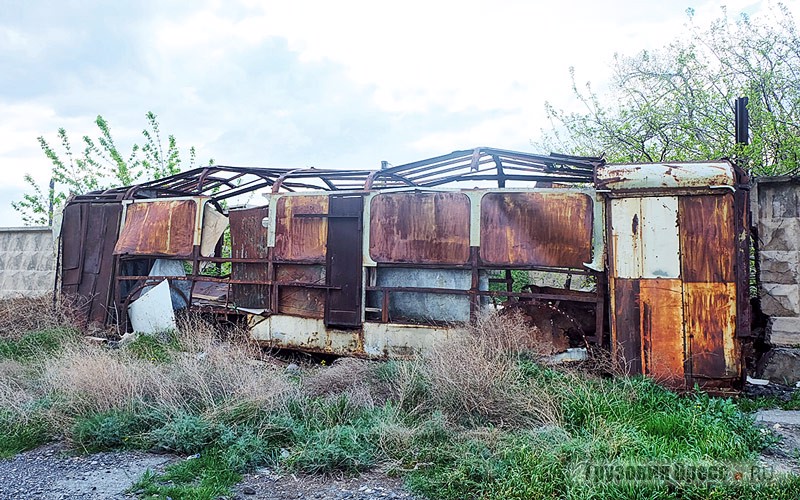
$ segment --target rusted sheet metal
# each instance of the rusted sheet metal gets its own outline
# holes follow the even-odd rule
[[[682,301],[682,281],[675,279],[658,279],[646,280],[639,280],[640,298],[641,330],[645,363],[644,372],[657,380],[679,387],[685,383],[684,375],[685,349],[684,324]]]
[[[676,188],[702,188],[712,186],[735,186],[736,175],[733,165],[726,161],[704,162],[674,164],[666,163],[638,164],[610,164],[596,168],[596,185],[597,189],[620,190],[630,190]]]
[[[734,282],[735,230],[732,195],[727,194],[723,196],[688,196],[680,198],[680,229],[683,279],[688,282]]]
[[[370,207],[370,228],[369,255],[376,263],[464,264],[469,260],[470,204],[469,198],[462,193],[442,192],[412,192],[410,193],[388,193],[377,195],[372,199]]]
[[[325,290],[290,286],[280,286],[278,294],[278,309],[280,313],[296,316],[323,319],[325,310]]]
[[[685,302],[684,306],[685,326],[690,345],[690,356],[692,375],[698,379],[723,379],[727,378],[736,379],[740,377],[741,363],[740,354],[735,337],[736,313],[736,285],[732,283],[684,283]]]
[[[613,279],[613,289],[612,320],[613,324],[612,335],[612,353],[615,359],[624,362],[627,370],[632,374],[641,374],[643,369],[641,325],[640,290],[640,279]]]
[[[532,265],[580,268],[591,260],[593,217],[592,199],[584,193],[520,192],[505,193],[488,193],[481,200],[481,222],[480,255],[483,262],[490,265]]]
[[[189,257],[192,253],[197,222],[196,218],[197,204],[195,200],[179,200],[135,202],[127,206],[125,224],[114,249],[115,255],[143,255]]]
[[[325,295],[324,289],[286,286],[280,286],[278,296],[278,308],[279,312],[290,315],[320,319],[324,317]],[[324,285],[325,281],[325,265],[307,265],[281,264],[276,267],[276,281],[281,282],[297,282]]]
[[[281,283],[292,282],[296,282],[309,283],[321,285],[325,285],[325,266],[321,265],[280,264],[276,266],[276,280]]]
[[[268,207],[261,207],[239,210],[231,210],[229,216],[231,235],[231,249],[233,258],[252,259],[264,259],[263,263],[232,263],[231,274],[234,280],[269,282],[269,278],[266,260],[268,252],[267,243],[267,230],[261,222],[268,216]],[[239,307],[254,308],[269,308],[269,285],[253,285],[235,284],[231,286],[234,303]]]
[[[62,223],[62,293],[75,303],[79,311],[76,319],[84,324],[105,325],[111,308],[115,263],[113,251],[119,227],[122,208],[120,203],[72,203],[65,208]]]
[[[317,195],[283,196],[278,199],[275,207],[276,213],[275,242],[274,255],[277,260],[300,261],[313,261],[324,262],[326,253],[327,228],[328,224],[327,218],[329,197]],[[299,215],[320,215],[320,217],[296,217]]]
[[[361,195],[346,195],[334,194],[330,196],[326,262],[326,284],[331,288],[327,289],[325,305],[325,324],[329,326],[350,327],[360,326],[362,321],[362,281],[363,271],[361,250],[362,246],[362,218],[364,199]]]
[[[678,278],[680,274],[680,247],[678,225],[678,197],[649,197],[647,198],[624,198],[611,200],[611,243],[614,257],[613,270],[615,276],[623,278]]]

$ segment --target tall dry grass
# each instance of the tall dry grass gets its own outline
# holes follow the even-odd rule
[[[450,338],[436,344],[416,360],[402,367],[395,385],[398,398],[415,401],[419,409],[439,407],[456,421],[474,424],[490,424],[499,426],[522,427],[533,425],[553,425],[560,421],[558,406],[549,393],[532,389],[519,363],[522,357],[537,357],[548,350],[537,344],[538,336],[520,315],[488,313]],[[418,398],[420,380],[427,385],[427,397]]]
[[[7,339],[17,339],[33,331],[52,329],[77,328],[71,311],[75,308],[73,304],[53,304],[52,295],[44,295],[39,297],[29,298],[13,298],[0,300],[0,338]]]
[[[190,413],[213,414],[227,410],[233,405],[242,403],[268,412],[282,404],[297,391],[276,366],[258,361],[259,349],[235,334],[221,341],[212,326],[197,319],[190,319],[182,324],[176,338],[171,359],[167,363],[143,359],[125,347],[118,349],[77,341],[64,345],[58,353],[27,369],[26,381],[35,378],[36,382],[21,390],[29,399],[48,398],[53,402],[50,411],[54,426],[67,435],[75,419],[82,416],[116,410],[151,409],[170,414]],[[13,398],[24,399],[17,388],[0,382],[0,402]]]

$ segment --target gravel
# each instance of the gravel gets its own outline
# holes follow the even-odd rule
[[[237,499],[242,500],[254,499],[265,500],[310,499],[341,500],[375,500],[398,499],[419,500],[404,487],[401,479],[387,476],[378,472],[371,472],[352,477],[310,476],[287,474],[264,468],[245,476],[243,480],[234,490]]]
[[[89,455],[77,455],[63,443],[52,443],[0,462],[0,499],[32,499],[55,500],[78,499],[107,499],[116,500],[137,498],[125,492],[148,469],[161,473],[166,465],[186,458],[134,451],[106,452]],[[402,499],[419,500],[404,487],[402,480],[377,472],[372,472],[353,477],[317,476],[300,476],[263,468],[244,476],[242,482],[232,488],[232,498],[240,500],[258,499],[265,500],[305,499],[368,500]]]
[[[62,443],[53,443],[18,455],[9,460],[0,460],[0,499],[44,499],[48,500],[75,499],[127,499],[136,497],[124,492],[148,469],[159,471],[171,461],[176,460],[175,456],[150,454],[142,452],[106,452],[89,455],[75,455]]]

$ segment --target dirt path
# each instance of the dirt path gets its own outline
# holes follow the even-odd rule
[[[763,452],[759,458],[762,465],[769,468],[778,473],[785,473],[800,474],[800,463],[798,459],[800,455],[800,411],[791,410],[761,410],[756,413],[756,424],[769,429],[781,437],[781,441],[775,446]]]
[[[138,452],[107,452],[81,456],[73,455],[63,444],[53,443],[18,455],[11,459],[0,461],[0,499],[41,499],[45,500],[76,499],[118,499],[135,498],[124,493],[147,469],[160,470],[176,457]]]
[[[69,499],[116,500],[136,498],[135,494],[125,493],[147,468],[159,472],[168,464],[186,458],[140,452],[106,452],[89,455],[75,455],[62,443],[53,443],[18,455],[11,459],[0,461],[0,499],[65,500]],[[314,499],[360,500],[413,499],[400,480],[377,473],[369,473],[353,478],[347,478],[286,475],[265,468],[244,476],[243,481],[232,489],[233,498],[243,499],[278,500],[305,498]]]

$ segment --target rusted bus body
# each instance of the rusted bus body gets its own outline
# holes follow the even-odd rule
[[[596,185],[603,188],[608,214],[608,274],[611,310],[611,347],[633,373],[642,373],[675,387],[736,387],[742,382],[743,366],[740,339],[749,336],[748,263],[748,178],[728,161],[711,163],[668,165],[608,165],[598,169]]]
[[[607,346],[627,360],[629,369],[680,387],[698,383],[711,386],[734,386],[742,374],[739,338],[748,334],[747,267],[747,192],[742,174],[728,162],[666,165],[605,165],[601,159],[533,155],[481,147],[378,171],[336,171],[208,167],[137,186],[72,199],[64,214],[62,292],[91,298],[88,321],[130,329],[127,308],[155,283],[169,279],[175,308],[186,307],[245,320],[254,339],[267,346],[377,358],[407,356],[455,333],[457,325],[470,321],[487,308],[525,305],[537,327],[552,329],[553,339],[571,327],[582,342]],[[563,277],[559,281],[520,289],[513,284],[514,270]],[[78,242],[87,235],[87,213],[105,216],[93,248]],[[260,206],[224,208],[223,202],[252,191],[262,194]],[[155,265],[165,259],[182,263],[172,276],[151,276],[155,269],[177,268]],[[582,276],[596,286],[577,290],[572,277]]]
[[[305,256],[293,265],[297,272],[318,268],[321,272],[294,286],[296,304],[290,310],[280,304],[266,317],[250,317],[252,335],[267,345],[372,357],[405,356],[449,334],[455,324],[466,322],[492,304],[492,298],[575,300],[594,306],[598,319],[603,323],[603,292],[566,290],[537,292],[489,291],[489,274],[499,269],[546,270],[567,274],[591,274],[583,265],[592,263],[595,241],[600,245],[598,261],[602,261],[602,204],[596,204],[591,189],[481,189],[461,190],[399,188],[338,195],[270,194],[269,205],[277,207],[296,204],[295,199],[329,196],[328,211],[306,212],[295,216],[305,220],[326,221],[328,226],[296,236],[294,245],[316,247],[323,240],[327,251]],[[277,211],[267,222],[270,245],[276,248],[285,231]],[[350,197],[351,211],[337,211],[334,206],[338,197]],[[567,231],[561,225],[576,214],[576,220]],[[309,311],[301,311],[300,303],[314,305]],[[316,266],[324,253],[325,268]],[[287,264],[282,260],[273,264],[279,269]],[[529,241],[535,232],[539,244]],[[343,304],[343,298],[357,299]]]

